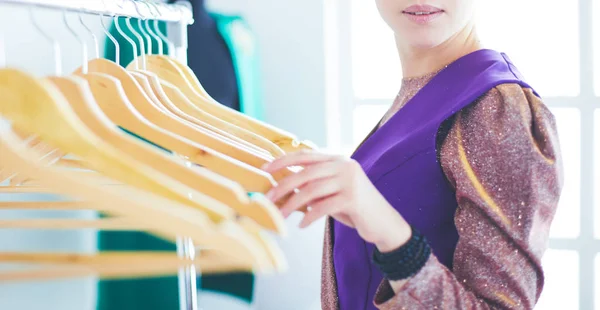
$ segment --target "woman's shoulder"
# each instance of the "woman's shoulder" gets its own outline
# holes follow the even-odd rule
[[[464,160],[467,160],[473,171],[486,172],[488,176],[478,175],[481,179],[494,178],[513,173],[507,169],[499,169],[505,161],[511,162],[510,167],[516,171],[527,171],[532,165],[561,163],[561,159],[559,143],[555,119],[552,113],[543,102],[531,89],[523,87],[518,84],[501,84],[489,90],[470,105],[457,113],[450,121],[443,141],[439,141],[440,161],[448,179],[455,185],[457,176],[464,174]]]
[[[550,122],[549,126],[554,126],[555,121],[552,113],[544,103],[542,98],[538,97],[533,89],[521,85],[516,83],[504,83],[496,86],[486,92],[475,101],[460,112],[461,121],[464,125],[469,124],[485,127],[493,126],[495,123],[500,122],[505,126],[512,123],[516,126],[521,127],[528,124],[531,126],[532,122],[546,120],[542,123]]]
[[[448,124],[447,133],[440,149],[443,157],[448,154],[456,154],[452,150],[458,145],[453,141],[462,141],[458,144],[468,145],[474,150],[485,150],[487,155],[496,154],[503,154],[508,151],[525,153],[529,149],[537,149],[544,157],[553,158],[559,156],[559,148],[555,118],[553,114],[544,103],[542,98],[538,97],[533,90],[515,83],[499,84],[485,93],[474,102],[457,113],[453,118],[451,124]]]

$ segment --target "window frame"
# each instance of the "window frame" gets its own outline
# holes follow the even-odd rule
[[[594,155],[599,158],[600,154],[594,154],[594,111],[600,108],[600,95],[595,95],[594,84],[594,72],[594,54],[593,27],[594,1],[598,1],[600,6],[600,0],[578,0],[579,28],[579,38],[580,94],[574,97],[544,97],[545,104],[551,108],[574,108],[579,110],[580,114],[581,147],[580,152],[580,235],[576,238],[549,238],[549,249],[576,251],[579,258],[579,304],[581,309],[594,309],[594,292],[600,290],[600,287],[595,288],[595,281],[600,284],[600,279],[594,279],[595,257],[600,254],[600,239],[594,239],[594,216],[600,216],[600,214],[595,214],[594,197]],[[391,105],[390,99],[362,99],[355,96],[353,90],[352,63],[351,46],[352,41],[351,0],[330,0],[324,2],[325,33],[326,89],[327,136],[328,148],[348,154],[352,149],[354,143],[353,134],[353,113],[355,108],[362,105]],[[600,308],[597,304],[596,309]]]

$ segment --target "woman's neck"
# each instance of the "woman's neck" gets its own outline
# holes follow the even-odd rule
[[[469,25],[452,37],[438,46],[427,48],[423,48],[411,46],[404,46],[400,40],[396,40],[399,55],[401,60],[403,77],[407,78],[422,76],[441,69],[452,62],[461,57],[482,48],[477,36],[473,25]]]

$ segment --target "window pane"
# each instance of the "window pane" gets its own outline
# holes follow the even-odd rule
[[[579,92],[579,62],[578,5],[577,1],[552,0],[506,0],[481,2],[478,17],[478,29],[485,46],[491,48],[506,52],[534,88],[544,96],[576,96]],[[398,90],[401,77],[401,72],[392,33],[381,19],[374,1],[352,0],[351,31],[351,46],[353,83],[355,95],[360,98],[392,98]],[[534,23],[531,17],[531,12],[537,12],[542,6],[545,14],[536,14]],[[552,64],[552,74],[548,74],[548,64]],[[556,22],[556,16],[561,16],[560,22]],[[595,63],[600,69],[600,60]],[[506,22],[509,15],[511,22]]]
[[[579,92],[579,62],[578,1],[550,0],[504,0],[502,1],[489,1],[481,2],[478,18],[478,27],[482,40],[488,47],[506,52],[530,84],[543,96],[576,96]],[[539,12],[541,8],[544,14],[533,14],[536,18],[532,18],[532,12]],[[557,16],[560,16],[560,22],[557,22]],[[552,70],[550,75],[547,70]]]
[[[574,251],[554,250],[548,250],[545,254],[542,260],[542,264],[545,274],[546,279],[544,288],[539,301],[535,309],[540,310],[571,309],[579,309],[579,262],[578,253]]]
[[[551,110],[556,117],[559,137],[564,164],[564,185],[559,204],[558,209],[553,221],[550,236],[554,238],[574,238],[579,236],[580,230],[580,166],[580,151],[581,147],[580,134],[580,114],[579,110],[570,108],[556,108]]]
[[[595,161],[594,164],[594,184],[595,204],[595,210],[594,214],[595,222],[595,238],[600,239],[600,191],[597,189],[600,189],[600,109],[595,110],[594,131],[594,141],[595,139],[594,156]],[[598,288],[600,289],[600,285]]]
[[[352,0],[351,31],[351,47],[353,88],[355,96],[359,98],[393,98],[399,90],[401,79],[401,69],[392,32],[380,17],[374,1]]]
[[[600,253],[596,255],[595,266],[595,284],[596,292],[600,287]],[[595,310],[600,310],[600,294],[595,294]]]
[[[365,138],[375,126],[389,108],[389,106],[385,105],[359,105],[354,109],[353,120],[353,145],[358,146]]]
[[[594,10],[593,17],[593,26],[594,48],[595,62],[594,60],[595,68],[595,91],[596,95],[600,96],[600,0],[595,0],[593,3]]]

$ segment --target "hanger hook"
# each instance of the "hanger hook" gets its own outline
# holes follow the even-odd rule
[[[100,13],[100,21],[104,32],[107,37],[111,40],[115,47],[115,63],[119,64],[120,62],[120,46],[116,38],[111,34],[106,25],[104,20],[105,16],[103,13]],[[105,2],[105,0],[102,0],[103,5],[106,10],[107,6]],[[114,14],[111,16],[114,17]]]
[[[156,40],[158,49],[158,54],[161,55],[163,54],[163,47],[161,38],[153,31],[150,23],[152,19],[146,19],[145,24],[145,28],[147,32],[150,36]],[[152,20],[156,20],[160,16],[160,12],[156,6],[154,4],[147,0],[142,0],[142,1],[149,9],[152,14],[153,18]],[[151,4],[154,9],[154,11],[150,10],[150,6]]]
[[[154,22],[154,29],[156,33],[167,46],[168,48],[168,56],[172,56],[174,53],[174,49],[175,51],[174,45],[164,33],[160,30],[159,23],[156,19]],[[158,3],[161,5],[166,6],[167,9],[172,11],[172,9],[169,5],[162,3]]]
[[[53,47],[53,51],[55,66],[55,76],[62,76],[62,64],[61,49],[59,44],[57,40],[56,40],[45,32],[40,26],[35,19],[33,6],[29,6],[29,11],[32,23],[35,29],[47,40],[51,43]]]
[[[139,43],[140,49],[140,56],[142,60],[142,69],[145,69],[145,53],[144,40],[140,34],[135,30],[131,23],[131,17],[126,17],[126,24],[128,28],[136,38]],[[140,70],[139,69],[139,67],[137,59],[137,51],[134,60],[136,69]],[[131,2],[135,5],[136,9],[140,15],[141,15],[135,2],[135,1],[131,0]]]
[[[0,68],[2,68],[6,67],[6,57],[5,46],[4,37],[3,33],[0,32]]]
[[[120,17],[115,15],[114,18],[114,23],[118,33],[129,43],[132,45],[133,54],[133,58],[134,60],[137,56],[137,45],[134,40],[125,33],[120,26],[119,18]],[[135,66],[137,70],[138,69],[137,62],[135,62]]]
[[[134,0],[134,3],[138,12],[142,17],[142,19],[138,19],[138,26],[140,30],[140,34],[146,39],[146,54],[148,55],[152,54],[152,39],[151,37],[146,30],[143,24],[142,20],[144,21],[148,21],[148,18],[138,10],[137,2],[141,2],[147,5],[150,14],[152,14],[151,7],[144,2],[140,1],[136,1]]]
[[[63,15],[63,20],[67,28],[75,37],[79,42],[81,46],[82,50],[82,70],[83,74],[87,74],[87,69],[88,55],[87,46],[85,42],[74,29],[72,29],[68,22],[67,17],[67,11],[63,9],[62,11]]]
[[[94,59],[96,59],[100,58],[99,47],[98,41],[97,37],[91,29],[87,26],[83,20],[81,12],[78,13],[78,18],[80,23],[87,31],[91,36],[93,40],[94,44],[94,49],[95,55],[93,55]]]

